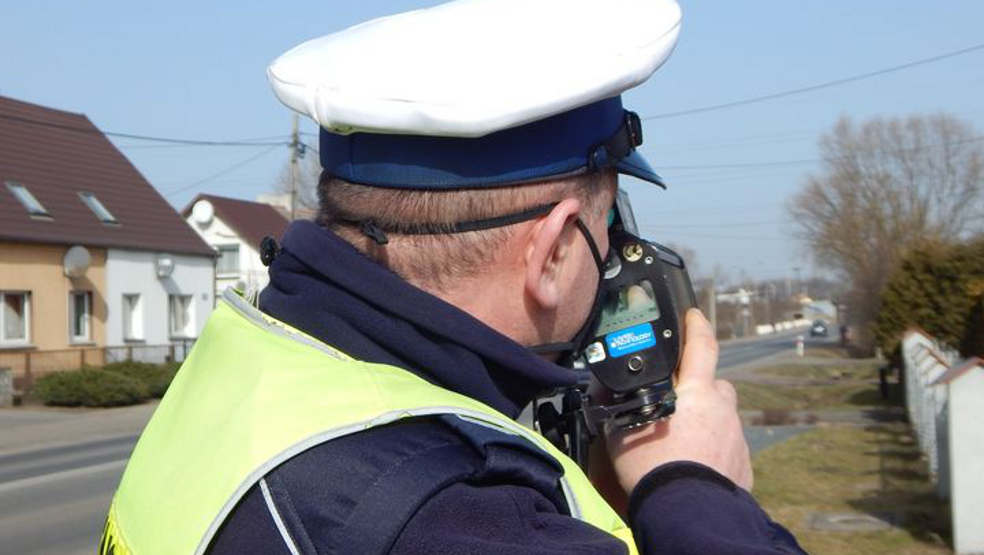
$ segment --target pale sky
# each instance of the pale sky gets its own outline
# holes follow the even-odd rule
[[[7,2],[0,11],[0,95],[85,114],[104,131],[205,140],[284,139],[290,131],[290,113],[274,99],[264,74],[268,62],[293,45],[371,18],[439,3],[407,0],[363,0],[359,2],[252,2],[240,1],[143,3],[130,1],[76,2]],[[653,240],[685,245],[696,250],[699,270],[710,271],[716,263],[735,277],[742,271],[759,278],[791,276],[793,266],[812,267],[808,256],[793,238],[783,204],[817,165],[816,139],[844,114],[856,119],[944,111],[966,120],[984,133],[984,49],[970,53],[853,83],[749,105],[646,121],[643,151],[671,186],[668,192],[626,181],[643,231]],[[891,67],[984,43],[984,2],[969,0],[930,2],[910,0],[837,0],[802,2],[763,0],[728,2],[683,2],[684,22],[680,44],[668,63],[644,85],[624,95],[627,107],[646,117],[755,97]],[[113,140],[152,184],[178,209],[200,192],[250,199],[270,190],[289,153],[285,147],[178,146],[126,139]],[[302,129],[313,134],[315,126],[305,121]]]

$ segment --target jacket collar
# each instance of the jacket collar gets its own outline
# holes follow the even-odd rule
[[[338,236],[310,221],[298,221],[290,225],[283,238],[282,250],[270,266],[270,285],[260,294],[260,309],[359,360],[400,366],[435,384],[480,401],[514,418],[535,397],[555,389],[572,385],[576,380],[576,373],[545,360],[461,310],[415,287],[363,255]]]

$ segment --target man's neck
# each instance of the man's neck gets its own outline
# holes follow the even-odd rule
[[[489,272],[456,280],[454,287],[444,288],[435,288],[426,283],[410,282],[415,286],[456,307],[521,345],[529,345],[537,343],[536,329],[528,305],[524,300],[523,285],[508,276]]]

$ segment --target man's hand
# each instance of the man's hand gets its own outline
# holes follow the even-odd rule
[[[619,484],[629,495],[640,480],[657,466],[674,461],[694,461],[712,468],[746,490],[752,490],[753,478],[749,452],[737,411],[737,399],[734,387],[727,381],[714,379],[719,348],[709,323],[698,310],[692,309],[686,314],[684,350],[675,389],[677,397],[675,413],[666,421],[654,423],[628,432],[614,432],[607,437],[607,446]]]

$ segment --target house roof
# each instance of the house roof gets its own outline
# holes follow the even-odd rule
[[[85,115],[61,111],[0,96],[0,241],[87,245],[213,256],[214,252],[127,159]],[[50,218],[32,217],[8,187],[7,182],[23,185],[45,208]],[[92,193],[115,219],[117,224],[104,224],[80,198],[82,192]]]
[[[198,194],[182,211],[182,215],[186,218],[190,215],[195,204],[200,200],[208,200],[213,206],[215,215],[240,236],[246,242],[258,250],[263,238],[268,235],[278,239],[282,236],[288,225],[288,220],[272,206],[268,204],[205,194]]]

